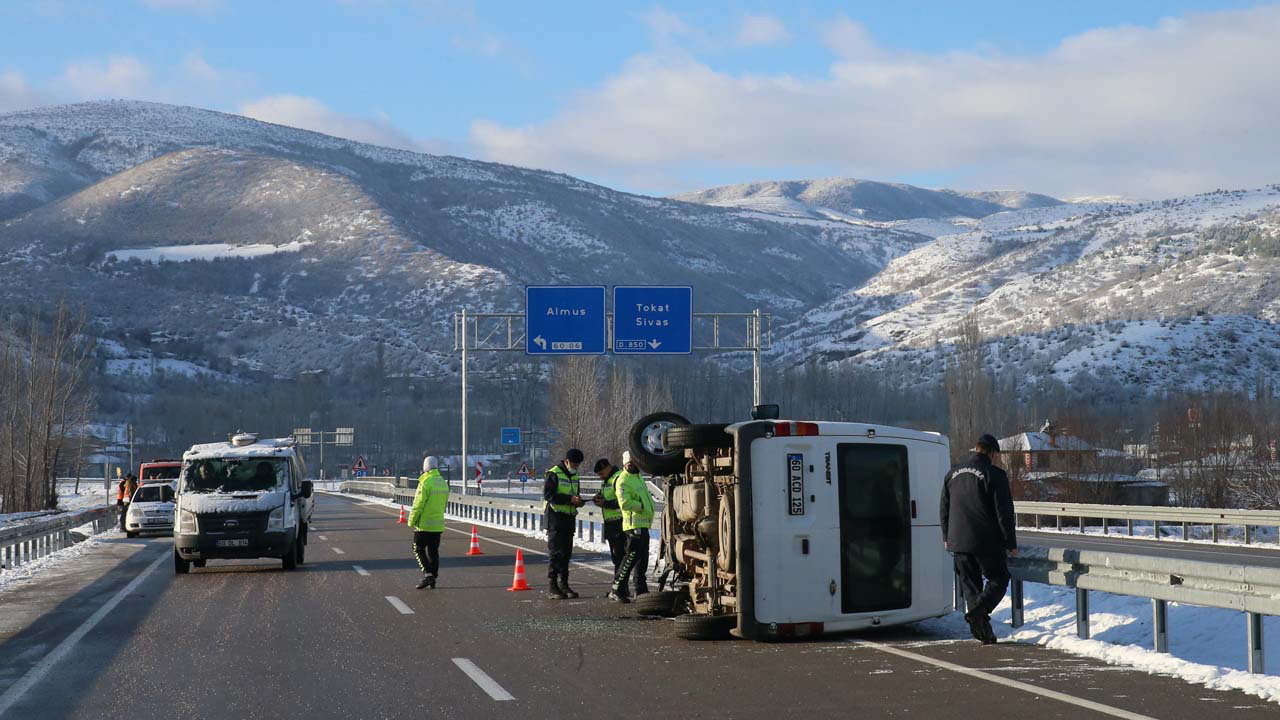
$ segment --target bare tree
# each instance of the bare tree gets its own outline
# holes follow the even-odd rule
[[[948,357],[944,379],[949,410],[952,459],[961,459],[970,445],[981,433],[990,431],[993,421],[993,381],[987,367],[987,352],[976,317],[971,315],[962,321],[952,354]]]

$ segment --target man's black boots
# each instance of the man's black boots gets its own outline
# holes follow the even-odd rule
[[[423,589],[435,586],[436,578],[431,575],[424,575],[421,581],[416,586],[417,589]]]
[[[549,581],[549,590],[547,596],[551,599],[565,599],[568,597],[564,589],[561,588],[558,577],[552,576]]]
[[[560,575],[560,588],[567,598],[578,598],[579,594],[571,588],[568,582],[568,574]]]

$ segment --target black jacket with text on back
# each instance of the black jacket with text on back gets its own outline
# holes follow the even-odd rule
[[[1015,516],[1009,481],[1005,471],[993,465],[986,454],[976,453],[966,462],[955,466],[945,478],[940,505],[941,530],[948,550],[955,552],[989,555],[998,554],[1016,548]]]

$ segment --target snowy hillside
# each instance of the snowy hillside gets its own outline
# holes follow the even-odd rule
[[[752,217],[733,210],[621,193],[555,173],[387,149],[206,110],[136,102],[99,102],[0,115],[0,271],[7,279],[0,300],[10,307],[34,299],[47,303],[68,292],[91,307],[97,329],[106,337],[150,335],[174,338],[201,348],[199,360],[228,369],[253,368],[282,376],[336,365],[343,355],[383,341],[392,370],[418,373],[448,369],[452,311],[519,308],[524,283],[694,284],[699,308],[745,312],[758,306],[789,319],[861,282],[929,238],[911,231],[830,222],[797,224],[775,215]]]
[[[969,232],[947,235],[896,259],[867,283],[810,312],[787,330],[778,352],[796,361],[815,352],[829,361],[855,358],[862,364],[907,359],[933,377],[942,370],[941,358],[963,319],[973,314],[992,343],[996,365],[1069,380],[1082,370],[1144,387],[1200,387],[1247,384],[1260,373],[1280,373],[1280,185],[1266,188],[1136,204],[1075,204],[1010,211],[982,218]]]

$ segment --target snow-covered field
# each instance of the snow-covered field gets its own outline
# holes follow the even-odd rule
[[[120,250],[107,253],[108,258],[121,261],[136,259],[146,262],[184,262],[200,260],[204,261],[225,258],[252,258],[284,252],[298,252],[311,243],[296,241],[280,245],[266,244],[256,244],[236,245],[220,243],[153,247],[149,248]]]
[[[102,540],[123,537],[123,533],[115,529],[89,537],[86,540],[14,568],[5,568],[0,574],[0,590],[21,582],[26,582],[48,568],[58,566],[82,555],[90,549],[97,546]],[[83,479],[77,493],[74,481],[60,481],[58,486],[59,492],[59,509],[65,511],[80,511],[107,504],[109,495],[101,479]],[[57,513],[42,512],[28,513],[0,514],[0,527],[7,527],[55,517]],[[75,529],[84,534],[92,533],[92,523]]]
[[[17,584],[30,581],[42,572],[70,562],[97,547],[104,541],[123,538],[125,534],[116,527],[108,531],[90,536],[85,540],[14,568],[6,568],[0,571],[0,592]],[[84,532],[91,532],[93,526],[88,525],[77,529]]]

